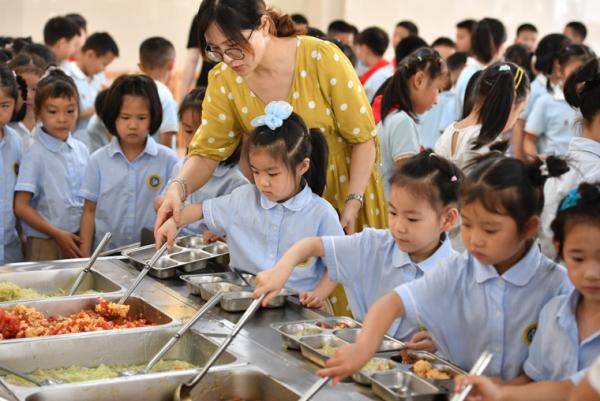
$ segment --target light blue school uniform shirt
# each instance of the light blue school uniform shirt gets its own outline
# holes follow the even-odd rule
[[[568,104],[561,91],[558,95],[544,94],[539,97],[527,121],[525,128],[527,132],[537,136],[538,140],[537,146],[539,153],[546,155],[563,155],[567,153],[570,140],[576,134],[577,111]]]
[[[177,114],[178,110],[178,106],[171,92],[167,86],[156,79],[155,82],[163,111],[162,122],[157,132],[151,136],[158,142],[160,142],[160,133],[178,131],[178,118]]]
[[[168,181],[174,166],[178,160],[176,154],[170,149],[155,142],[152,138],[148,137],[144,150],[131,163],[127,160],[121,148],[117,138],[113,138],[110,144],[96,151],[91,157],[85,172],[85,182],[81,189],[81,196],[85,199],[96,203],[95,216],[95,247],[107,232],[112,232],[112,239],[107,249],[119,247],[137,242],[140,238],[140,232],[142,228],[153,228],[156,216],[153,205],[153,200],[161,191]]]
[[[238,165],[224,165],[219,163],[212,176],[207,183],[188,197],[187,203],[194,204],[199,204],[208,199],[216,198],[230,193],[236,188],[250,183],[241,171]],[[207,230],[206,224],[201,220],[187,226],[183,229],[183,233],[187,235],[198,234]],[[175,165],[170,177],[177,177],[178,173],[188,157],[187,156]],[[163,193],[167,190],[165,186]]]
[[[3,133],[3,137],[0,143],[0,246],[0,265],[21,261],[22,257],[20,243],[16,229],[16,220],[13,207],[14,190],[16,183],[22,156],[22,142],[17,132],[5,125],[2,129]]]
[[[482,64],[473,57],[468,57],[466,64],[459,77],[456,84],[455,95],[453,103],[454,103],[454,121],[460,120],[462,116],[464,104],[464,100],[468,84],[472,76],[479,71],[485,68],[485,65]]]
[[[44,132],[43,128],[38,127],[35,137],[35,142],[23,157],[15,190],[33,193],[30,204],[48,223],[64,231],[75,233],[79,231],[83,205],[83,199],[80,195],[80,190],[86,165],[90,155],[84,144],[69,135],[66,141],[60,140]],[[23,222],[24,233],[29,237],[48,239],[47,235],[36,230]]]
[[[577,374],[591,367],[596,358],[600,356],[600,330],[593,334],[580,343],[576,311],[581,295],[575,288],[567,295],[558,296],[549,301],[540,313],[539,325],[530,350],[529,356],[524,367],[525,373],[534,381],[550,380],[555,381],[570,379],[577,381]]]
[[[376,92],[387,79],[391,77],[394,73],[394,67],[391,63],[380,68],[374,72],[364,84],[365,92],[369,101],[372,102]]]
[[[454,104],[456,96],[454,87],[452,90],[444,92],[440,95],[440,97],[445,93],[447,97],[446,103],[442,107],[438,129],[440,131],[440,135],[445,131],[448,126],[455,122],[454,109],[455,104]]]
[[[369,309],[377,300],[391,291],[399,285],[410,282],[421,277],[429,272],[442,260],[454,254],[449,239],[443,240],[437,250],[427,259],[419,263],[412,262],[409,255],[399,249],[389,230],[365,228],[362,232],[348,236],[327,236],[322,238],[324,250],[324,262],[327,267],[329,278],[333,281],[342,283],[349,300],[349,305],[355,318],[363,321]],[[402,340],[409,340],[419,329],[418,324],[415,320],[405,319],[397,319],[387,333]]]
[[[454,93],[450,91],[444,91],[438,95],[438,102],[429,110],[417,118],[419,122],[418,127],[420,131],[421,145],[426,148],[433,148],[437,140],[441,135],[447,126],[453,122],[451,121],[445,125],[442,122],[442,118],[446,108],[451,102],[454,97]],[[443,128],[440,126],[444,125]]]
[[[226,235],[230,253],[230,266],[255,274],[273,267],[290,247],[303,238],[330,235],[344,235],[337,213],[331,204],[313,192],[307,184],[297,195],[282,203],[276,203],[263,196],[255,185],[249,184],[237,188],[230,194],[203,202],[204,221],[208,229],[221,236]],[[314,289],[323,276],[324,266],[320,258],[311,258],[296,268],[285,287],[297,291],[309,291]]]
[[[396,111],[388,115],[385,119],[378,123],[377,128],[380,140],[381,157],[380,172],[382,177],[386,199],[389,200],[390,186],[389,182],[395,170],[395,162],[399,159],[413,155],[419,152],[421,147],[421,141],[419,129],[417,124],[405,111]]]
[[[538,323],[539,314],[544,305],[555,296],[568,293],[572,287],[563,268],[541,254],[538,244],[533,244],[525,256],[500,277],[493,266],[483,265],[467,252],[451,257],[420,279],[398,287],[396,291],[403,301],[407,317],[415,319],[428,329],[440,352],[466,371],[470,370],[483,350],[488,350],[494,355],[484,374],[497,377],[507,380],[517,377],[523,372],[523,365],[528,356],[530,343]]]
[[[73,79],[76,85],[79,95],[79,110],[83,110],[94,107],[94,103],[97,96],[101,89],[105,79],[104,75],[99,74],[89,77],[80,69],[76,62],[73,61],[68,63],[64,69],[65,73]],[[77,121],[75,130],[73,133],[74,138],[80,140],[87,146],[88,141],[87,136],[87,127],[91,117],[84,118],[79,118]],[[88,151],[93,151],[89,147]]]
[[[540,97],[549,93],[547,86],[548,81],[547,77],[540,73],[536,77],[532,82],[530,88],[530,93],[525,107],[520,116],[520,118],[527,121],[537,101]]]

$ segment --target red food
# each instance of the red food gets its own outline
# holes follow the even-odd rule
[[[93,310],[89,309],[80,311],[69,316],[51,316],[47,318],[37,310],[19,304],[10,310],[0,309],[0,339],[24,338],[33,337],[117,329],[142,327],[149,325],[142,315],[128,318],[129,306],[118,305],[102,299]]]

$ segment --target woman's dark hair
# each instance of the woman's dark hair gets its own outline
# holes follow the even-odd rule
[[[206,43],[205,34],[210,24],[215,23],[227,38],[250,53],[252,49],[247,38],[240,32],[243,30],[251,30],[258,29],[261,25],[261,18],[266,15],[270,20],[270,34],[279,37],[290,37],[299,33],[295,27],[290,15],[284,14],[273,8],[268,8],[263,0],[203,0],[198,10],[198,29],[201,54],[206,58]]]
[[[291,172],[306,158],[310,158],[310,167],[304,176],[309,186],[315,194],[322,195],[326,184],[326,172],[328,156],[328,148],[326,140],[321,131],[314,129],[309,130],[300,116],[293,112],[278,129],[272,130],[266,125],[258,127],[251,134],[248,148],[248,152],[257,148],[267,148],[273,157],[283,161]]]
[[[516,222],[519,229],[524,228],[526,224],[532,217],[541,215],[544,204],[543,190],[546,179],[550,177],[557,177],[567,172],[569,168],[564,160],[553,156],[548,156],[545,161],[536,158],[526,162],[513,158],[508,157],[499,152],[491,152],[475,159],[467,168],[469,173],[464,183],[461,187],[461,202],[462,206],[479,201],[488,212],[509,216]]]
[[[566,101],[573,107],[579,109],[586,124],[591,124],[595,117],[600,111],[600,63],[598,59],[593,58],[570,75],[565,84],[564,90]]]
[[[578,223],[591,224],[600,226],[600,183],[584,183],[579,184],[576,190],[569,193],[559,204],[555,217],[550,226],[553,233],[553,240],[558,244],[558,255],[562,257],[564,243],[569,230]]]
[[[471,34],[471,51],[474,57],[482,63],[487,64],[491,62],[501,46],[507,39],[506,30],[502,22],[493,18],[485,18],[477,22]]]
[[[397,69],[392,78],[387,81],[383,94],[381,108],[381,120],[384,121],[387,116],[396,109],[404,111],[412,118],[416,120],[417,117],[413,109],[412,103],[410,99],[409,84],[410,78],[420,71],[425,72],[428,77],[432,79],[446,73],[446,66],[445,62],[438,52],[428,47],[424,47],[417,50],[403,60],[397,65]]]
[[[463,181],[464,177],[461,171],[455,164],[448,160],[435,154],[430,148],[404,160],[396,170],[390,180],[390,185],[409,189],[411,193],[422,197],[428,201],[433,208],[440,210],[450,205],[458,205],[459,199],[459,188]]]
[[[395,51],[395,58],[398,65],[401,61],[415,51],[419,49],[424,47],[428,47],[427,41],[418,36],[408,36],[400,41],[396,46]]]
[[[155,82],[147,76],[143,75],[122,75],[115,80],[109,89],[102,109],[99,115],[107,130],[114,136],[119,137],[116,127],[116,120],[120,114],[124,98],[126,95],[144,98],[148,104],[150,121],[149,134],[157,132],[162,122],[163,111]]]
[[[500,62],[491,65],[485,69],[475,83],[474,107],[478,107],[479,115],[478,121],[481,125],[481,129],[477,139],[472,146],[474,150],[493,142],[504,130],[514,103],[519,103],[527,98],[530,86],[529,79],[523,69],[512,63]]]
[[[61,98],[74,99],[79,108],[79,94],[75,83],[72,78],[67,75],[61,70],[55,67],[50,67],[38,83],[34,100],[35,108],[37,111],[41,110],[43,103],[50,98]]]
[[[202,111],[202,102],[204,101],[206,90],[204,87],[197,87],[189,92],[183,99],[179,107],[178,114],[179,121],[182,117],[182,115],[188,110],[192,110],[201,113]]]
[[[549,76],[553,73],[554,65],[558,57],[558,55],[570,42],[569,38],[562,34],[555,33],[544,36],[541,40],[538,45],[535,52],[535,69],[540,73]],[[551,83],[548,81],[547,89],[550,93],[552,90]]]

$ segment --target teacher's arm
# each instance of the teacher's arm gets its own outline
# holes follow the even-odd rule
[[[371,176],[376,159],[376,148],[375,141],[372,139],[368,141],[354,144],[352,150],[350,168],[350,177],[348,187],[348,194],[364,194]],[[362,205],[360,201],[356,200],[348,200],[345,204],[341,217],[341,224],[347,234],[351,234],[355,232],[355,223]]]

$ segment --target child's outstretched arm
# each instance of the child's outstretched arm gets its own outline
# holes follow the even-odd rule
[[[483,401],[567,401],[574,386],[570,380],[556,381],[544,381],[531,383],[524,385],[503,385],[495,383],[493,379],[485,376],[461,376],[456,378],[455,391],[460,391],[464,385],[471,384],[475,387],[470,394],[477,399]]]
[[[16,191],[14,199],[14,211],[16,216],[34,229],[47,235],[54,239],[66,257],[73,258],[82,257],[80,250],[80,237],[75,234],[62,230],[52,225],[29,204],[33,196],[31,192],[21,191]]]
[[[327,368],[317,371],[316,374],[320,376],[331,376],[334,384],[348,376],[359,370],[366,364],[379,348],[382,340],[395,319],[404,316],[405,312],[404,305],[400,296],[394,292],[391,292],[379,299],[371,308],[365,318],[362,329],[356,343],[344,346],[337,350],[333,357],[327,361]]]
[[[171,217],[158,229],[155,240],[157,249],[161,247],[164,243],[166,241],[171,248],[174,244],[175,236],[178,226],[173,218]],[[180,214],[180,226],[183,227],[203,218],[203,213],[202,204],[191,204],[183,209]]]
[[[322,240],[318,237],[309,237],[299,241],[286,251],[282,257],[273,268],[262,272],[257,275],[256,286],[253,294],[255,298],[265,295],[263,302],[263,306],[267,305],[271,299],[278,295],[293,272],[294,267],[302,263],[311,257],[321,257],[325,254]]]

